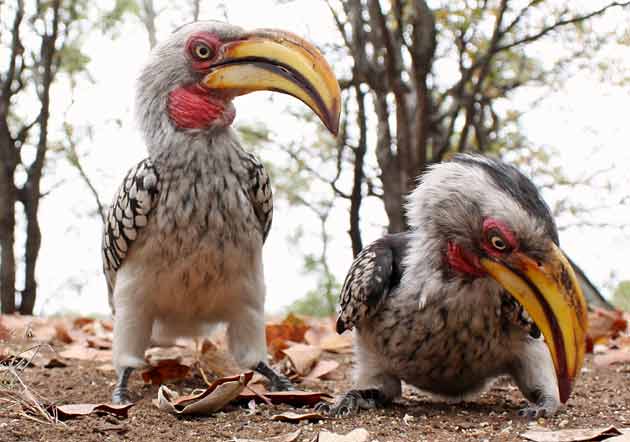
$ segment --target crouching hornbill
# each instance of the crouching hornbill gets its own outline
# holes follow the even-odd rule
[[[387,235],[365,248],[354,260],[342,288],[337,332],[355,328],[356,368],[356,388],[341,396],[332,406],[321,403],[318,407],[338,417],[361,409],[386,404],[401,395],[401,380],[443,398],[465,398],[481,390],[499,375],[510,375],[530,404],[518,413],[530,417],[553,414],[569,397],[573,382],[582,365],[585,351],[586,305],[572,268],[559,249],[557,229],[548,207],[531,181],[514,168],[497,160],[477,155],[457,155],[452,161],[434,165],[421,177],[419,185],[410,195],[406,206],[410,231]]]
[[[209,21],[188,24],[175,31],[170,38],[155,48],[138,78],[135,111],[150,155],[129,171],[115,197],[104,226],[102,256],[114,321],[113,361],[118,379],[112,398],[114,403],[130,402],[128,379],[133,369],[145,365],[144,353],[151,340],[165,342],[179,336],[198,336],[206,334],[208,324],[227,323],[228,345],[240,366],[255,369],[270,379],[273,389],[289,389],[291,382],[268,367],[263,316],[265,293],[262,258],[262,248],[272,222],[272,194],[267,173],[258,159],[240,146],[238,138],[230,126],[235,116],[234,97],[258,90],[271,90],[293,95],[311,108],[332,133],[337,133],[340,107],[339,86],[329,66],[315,47],[291,33],[266,29],[248,31],[220,22]]]

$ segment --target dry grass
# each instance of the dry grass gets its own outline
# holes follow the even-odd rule
[[[48,344],[38,344],[28,348],[24,349],[0,362],[0,403],[4,405],[9,412],[12,412],[19,416],[41,423],[55,425],[66,425],[58,419],[55,407],[51,406],[52,402],[41,395],[33,389],[28,386],[22,379],[21,374],[25,368],[29,366],[34,358],[45,348],[52,349]]]

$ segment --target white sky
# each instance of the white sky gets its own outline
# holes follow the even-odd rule
[[[148,50],[146,35],[137,23],[127,23],[120,32],[120,38],[113,40],[104,37],[97,31],[86,37],[84,49],[93,57],[89,69],[96,83],[76,90],[73,104],[67,88],[61,85],[55,88],[53,98],[55,119],[53,126],[66,119],[78,128],[94,125],[94,138],[85,140],[80,149],[86,156],[85,165],[105,200],[109,201],[127,170],[145,155],[145,149],[132,119],[133,91],[136,76]],[[535,145],[552,147],[559,152],[559,160],[569,175],[575,177],[587,174],[594,168],[613,168],[601,177],[614,183],[613,197],[619,198],[630,189],[628,174],[630,167],[630,125],[627,118],[628,89],[605,86],[595,75],[580,74],[547,98],[539,107],[527,114],[523,121],[524,130]],[[40,211],[43,241],[38,266],[39,294],[35,312],[49,314],[65,311],[108,314],[106,287],[100,271],[100,220],[87,214],[94,209],[93,200],[76,174],[62,161],[52,163],[47,185],[59,185],[43,202]],[[302,274],[301,250],[317,251],[317,222],[307,211],[290,208],[276,199],[273,228],[264,250],[267,287],[267,310],[275,311],[297,299],[314,287],[314,280]],[[626,257],[630,246],[630,229],[573,228],[561,233],[563,247],[600,287],[614,276],[615,280],[630,279],[630,260]],[[229,20],[244,27],[278,27],[303,35],[319,44],[324,43],[323,36],[333,35],[334,27],[323,2],[302,2],[280,6],[269,0],[259,1],[230,0]],[[280,114],[293,99],[267,93],[259,93],[236,99],[237,115],[235,123],[261,121],[280,137],[287,140],[299,135],[300,127],[287,127]],[[337,209],[329,221],[329,229],[333,236],[329,263],[340,281],[352,260],[345,211]],[[364,242],[369,243],[381,234],[385,219],[382,207],[369,201],[361,214],[365,223]],[[597,211],[593,216],[595,221],[622,223],[630,220],[630,207],[626,206]],[[287,236],[298,223],[308,232],[300,244],[290,245]],[[609,196],[581,189],[576,198],[585,198],[589,203],[603,200]],[[274,161],[273,153],[258,151],[268,161]],[[169,22],[160,24],[163,29],[170,29]]]

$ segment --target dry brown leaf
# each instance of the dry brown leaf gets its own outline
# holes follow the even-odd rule
[[[258,396],[263,396],[274,404],[285,404],[297,407],[301,407],[305,406],[312,407],[323,400],[332,398],[332,396],[323,392],[315,392],[294,390],[288,391],[269,392],[265,390],[259,385],[252,385],[248,388],[256,391],[256,393],[251,391],[245,390],[240,394],[238,400],[246,403],[253,399],[258,402],[262,399]]]
[[[73,328],[77,329],[81,329],[85,327],[87,325],[91,325],[95,322],[95,318],[83,317],[78,317],[74,319],[72,324]]]
[[[145,383],[150,383],[154,385],[160,385],[166,382],[180,380],[186,378],[190,372],[191,367],[180,363],[179,359],[162,359],[157,362],[157,364],[142,371],[141,375]]]
[[[71,333],[68,328],[67,324],[62,322],[58,322],[55,326],[56,335],[55,338],[62,343],[69,344],[75,341],[76,339]]]
[[[3,320],[3,316],[5,315],[0,315],[0,342],[6,342],[10,340],[12,336],[10,331],[8,327],[4,325]]]
[[[626,349],[613,349],[601,354],[599,354],[594,357],[593,361],[595,365],[603,367],[618,363],[623,363],[630,362],[630,350]]]
[[[621,335],[612,342],[611,345],[616,348],[623,349],[630,349],[630,335]]]
[[[322,352],[321,348],[312,345],[304,344],[296,344],[282,351],[289,359],[297,374],[301,376],[306,376],[311,370],[313,368],[320,357]]]
[[[70,404],[57,406],[53,405],[50,411],[53,416],[56,411],[56,415],[61,419],[66,419],[88,415],[94,413],[105,413],[114,414],[120,417],[127,417],[129,408],[131,408],[134,404],[117,405],[100,403],[102,404]]]
[[[205,390],[200,394],[184,396],[179,396],[176,392],[171,390],[164,386],[160,387],[157,400],[154,400],[154,404],[161,409],[177,415],[182,414],[209,415],[223,409],[228,403],[237,398],[247,384],[251,379],[253,372],[249,372],[236,376],[228,377],[216,380]]]
[[[309,328],[302,319],[290,313],[280,324],[266,324],[266,337],[268,349],[275,361],[283,357],[282,351],[288,347],[290,342],[300,343],[304,341],[304,335]]]
[[[335,332],[330,334],[322,339],[319,345],[323,350],[336,353],[352,353],[352,335],[349,331],[341,335],[340,335]]]
[[[34,347],[15,354],[9,354],[6,358],[6,364],[24,364],[24,366],[28,366],[42,368],[49,368],[66,367],[67,365],[49,345],[40,344]]]
[[[281,421],[295,423],[302,421],[316,421],[325,420],[326,418],[325,416],[317,412],[312,412],[300,414],[292,412],[285,412],[280,414],[272,416],[272,421]]]
[[[263,439],[265,440],[259,439],[247,439],[235,438],[235,442],[293,442],[297,441],[301,433],[301,429],[299,429],[294,432],[276,436],[267,438]]]
[[[309,323],[310,328],[306,331],[304,335],[304,339],[305,343],[312,345],[319,345],[322,339],[327,336],[335,332],[333,328],[327,323],[315,322],[314,324],[311,320]]]
[[[28,339],[32,338],[32,332],[30,325],[34,318],[31,316],[24,316],[17,314],[4,314],[0,316],[0,323],[2,324],[3,334],[6,338],[5,340],[20,340],[28,338]]]
[[[611,436],[617,436],[623,433],[613,426],[606,427],[591,429],[569,429],[553,431],[543,430],[530,430],[524,433],[521,433],[521,437],[534,442],[581,442],[605,439]]]
[[[96,367],[96,371],[97,370],[105,372],[115,371],[115,370],[114,366],[110,363],[106,363]]]
[[[90,336],[86,339],[87,344],[89,347],[103,350],[107,350],[112,349],[112,342],[111,340],[98,337],[94,337]]]
[[[326,377],[328,375],[339,367],[339,363],[333,360],[319,360],[310,372],[306,377],[306,379],[313,380]]]
[[[320,431],[316,439],[316,442],[364,442],[368,441],[369,435],[368,431],[364,428],[358,428],[350,432],[345,435],[341,435],[324,430]]]
[[[234,375],[243,372],[243,370],[238,364],[230,352],[216,345],[209,340],[205,339],[202,344],[200,354],[198,358],[200,364],[203,369],[211,371],[216,375],[222,377]]]
[[[623,317],[623,312],[616,310],[609,310],[598,308],[588,314],[587,351],[591,352],[595,344],[601,343],[605,343],[619,335],[619,333],[627,330],[628,326],[628,321]]]
[[[196,360],[194,355],[195,351],[194,348],[175,345],[174,346],[164,347],[153,347],[148,349],[145,353],[145,361],[149,364],[155,366],[159,364],[163,360],[176,360],[185,365],[192,366]]]
[[[84,346],[84,345],[75,343],[68,346],[58,354],[63,358],[95,361],[100,362],[109,362],[112,358],[112,354],[111,350],[100,350]]]

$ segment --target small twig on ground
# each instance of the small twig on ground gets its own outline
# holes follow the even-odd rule
[[[20,374],[31,362],[45,344],[39,344],[17,354],[0,365],[0,400],[22,410],[17,414],[41,423],[46,423],[54,425],[59,424],[66,425],[59,421],[55,408],[51,406],[52,412],[43,404],[50,404],[51,402],[44,398],[26,385],[22,379]],[[33,354],[28,358],[21,358],[20,356],[34,349]]]

